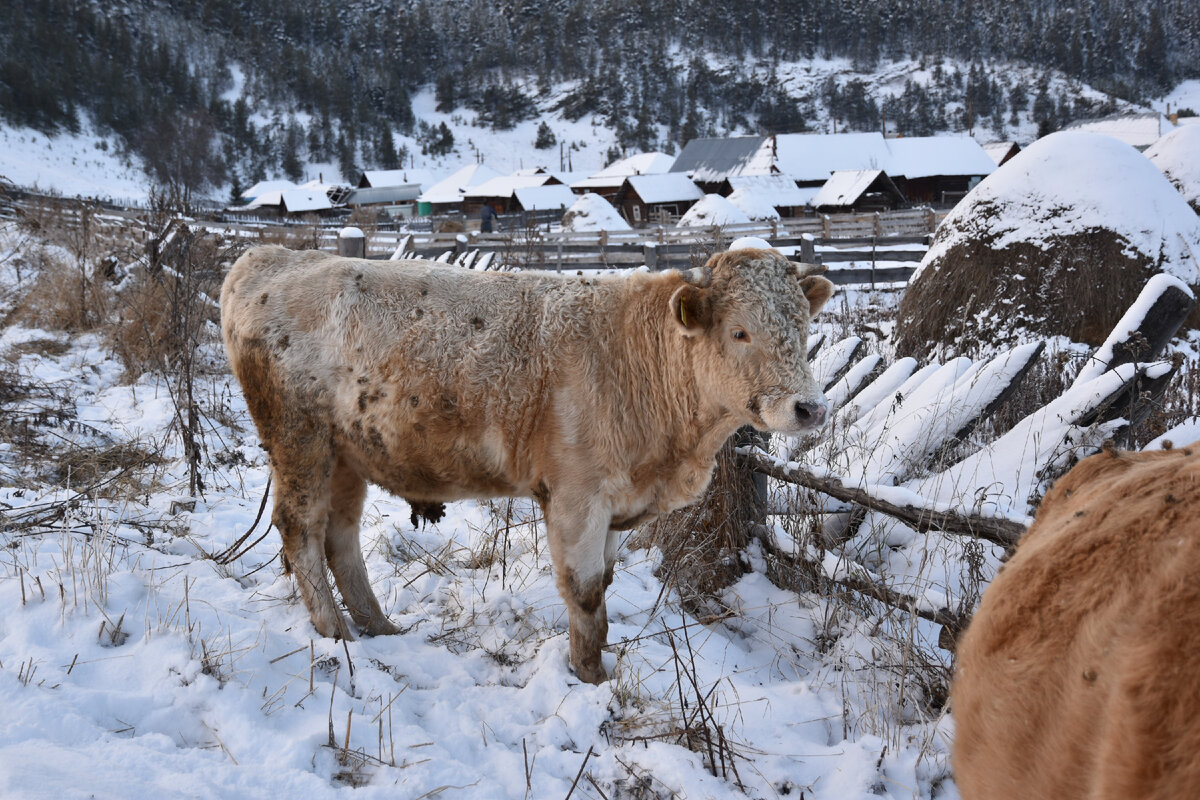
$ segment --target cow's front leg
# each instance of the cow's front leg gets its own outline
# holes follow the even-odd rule
[[[606,588],[612,581],[612,563],[615,559],[615,535],[608,530],[612,518],[607,506],[591,497],[581,501],[566,497],[555,497],[549,502],[543,502],[551,553],[557,577],[557,587],[568,609],[570,658],[576,673],[585,682],[599,684],[608,678],[601,661],[601,652],[607,641],[608,624],[604,597]]]

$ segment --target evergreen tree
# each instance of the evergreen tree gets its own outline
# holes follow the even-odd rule
[[[401,166],[401,159],[396,149],[394,137],[389,126],[385,125],[382,129],[377,150],[379,164],[384,169],[399,169]]]
[[[557,139],[554,133],[548,124],[544,120],[539,125],[534,145],[536,149],[549,149],[553,147],[557,144]]]

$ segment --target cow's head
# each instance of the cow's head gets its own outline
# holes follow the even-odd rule
[[[720,403],[743,424],[750,424],[761,430],[793,434],[810,430],[823,424],[828,408],[821,386],[815,383],[807,358],[808,323],[833,294],[833,283],[814,273],[821,268],[792,262],[774,250],[742,249],[714,255],[702,270],[692,272],[670,299],[670,312],[680,334],[691,339],[696,370],[706,395]]]

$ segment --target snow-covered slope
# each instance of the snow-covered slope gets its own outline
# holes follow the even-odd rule
[[[1196,212],[1200,214],[1200,124],[1185,124],[1165,135],[1145,151],[1145,155],[1159,168]]]

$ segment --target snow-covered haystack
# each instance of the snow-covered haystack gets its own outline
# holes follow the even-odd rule
[[[1152,275],[1166,272],[1194,288],[1200,281],[1200,221],[1159,170],[1132,147],[1102,134],[1062,131],[1035,142],[973,189],[941,224],[902,301],[897,322],[896,352],[921,357],[940,349],[950,354],[990,351],[1035,338],[1059,335],[1094,346],[1100,344]]]
[[[748,215],[727,199],[717,194],[707,194],[693,205],[680,219],[677,224],[680,227],[698,227],[721,226],[750,223],[751,219]]]
[[[781,216],[775,207],[762,195],[747,187],[742,187],[735,190],[729,195],[728,200],[747,215],[753,221],[765,221],[780,220]]]
[[[1165,135],[1145,151],[1145,155],[1157,166],[1176,188],[1196,213],[1200,214],[1200,125],[1183,125]]]
[[[599,194],[585,192],[565,213],[562,220],[563,231],[586,232],[611,231],[630,231],[631,227],[613,206]]]

